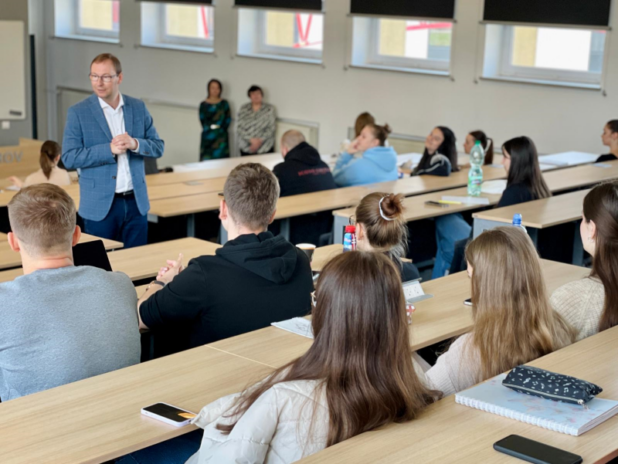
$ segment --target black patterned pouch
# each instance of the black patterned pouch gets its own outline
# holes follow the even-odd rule
[[[543,398],[567,403],[583,405],[591,400],[603,390],[598,386],[589,382],[565,375],[555,373],[531,366],[522,365],[513,369],[502,382],[503,386],[509,388],[518,392]]]

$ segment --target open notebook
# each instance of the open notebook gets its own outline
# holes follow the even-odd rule
[[[516,392],[502,385],[502,383],[507,374],[501,374],[481,384],[459,393],[456,396],[456,402],[460,404],[555,431],[571,435],[578,436],[590,430],[618,413],[618,401],[595,398],[582,406],[553,401]]]

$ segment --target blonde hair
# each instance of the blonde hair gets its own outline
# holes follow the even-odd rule
[[[65,190],[53,184],[45,183],[23,188],[12,198],[8,205],[9,220],[12,230],[23,248],[31,255],[45,255],[50,252],[71,249],[72,239],[76,224],[76,208],[72,199]]]
[[[468,245],[466,257],[473,270],[471,281],[474,326],[471,345],[479,351],[481,365],[479,382],[573,343],[575,339],[575,331],[551,308],[547,295],[538,255],[529,237],[521,229],[510,227],[500,227],[484,232]]]

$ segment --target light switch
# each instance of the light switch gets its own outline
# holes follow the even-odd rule
[[[2,121],[1,124],[2,129],[5,130],[10,129],[10,121]]]

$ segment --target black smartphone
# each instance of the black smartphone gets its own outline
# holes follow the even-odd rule
[[[444,203],[441,203],[437,201],[433,201],[429,200],[430,201],[426,201],[425,204],[431,206],[435,206],[445,208],[449,207],[449,205]]]
[[[536,464],[577,464],[582,463],[582,458],[579,456],[554,447],[516,435],[511,435],[493,444],[494,449],[505,454]]]
[[[471,306],[472,306],[472,302],[471,298],[467,298],[469,299],[464,300],[464,305]]]
[[[196,415],[196,414],[165,403],[158,403],[142,408],[142,414],[148,416],[177,427],[187,425]]]

